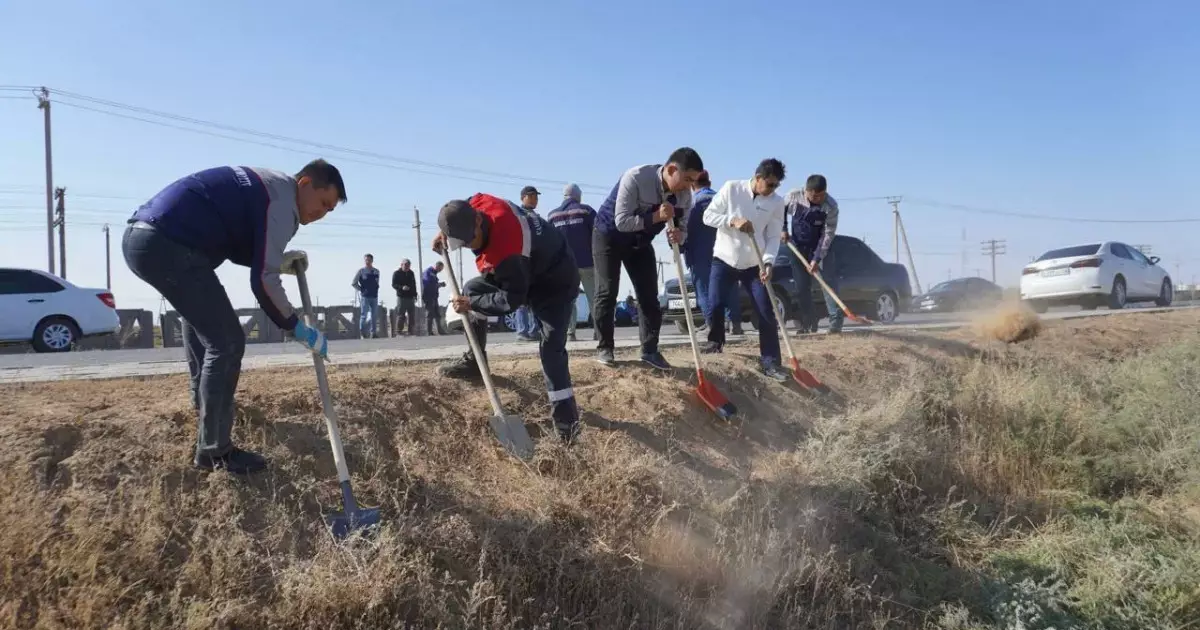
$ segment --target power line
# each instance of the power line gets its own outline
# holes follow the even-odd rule
[[[959,204],[941,202],[933,200],[917,198],[907,198],[908,203],[924,206],[956,210],[973,213],[1040,220],[1081,223],[1132,224],[1149,224],[1200,223],[1200,218],[1180,219],[1138,219],[1134,220],[1069,217],[1019,212],[1006,210],[977,207]]]

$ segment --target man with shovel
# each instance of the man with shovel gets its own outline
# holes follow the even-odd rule
[[[837,228],[839,212],[837,201],[827,193],[827,180],[822,174],[809,175],[803,190],[793,190],[788,193],[785,204],[785,214],[791,214],[790,232],[785,229],[781,234],[781,241],[785,247],[789,239],[810,263],[807,268],[794,255],[790,257],[799,314],[800,333],[817,333],[817,321],[811,291],[813,270],[822,272],[822,277],[833,291],[837,291],[837,279],[836,260],[829,256]],[[829,334],[841,333],[845,315],[838,305],[828,293],[824,293],[824,299],[829,319]]]
[[[740,282],[751,294],[758,319],[761,371],[769,377],[782,382],[790,377],[781,367],[781,355],[774,307],[765,284],[771,281],[772,264],[779,246],[774,236],[784,228],[784,200],[775,192],[785,177],[785,167],[779,160],[772,158],[761,161],[752,179],[727,181],[703,213],[703,223],[717,229],[709,285],[709,299],[711,306],[711,321],[705,353],[720,353],[725,342],[724,317],[731,286]],[[759,245],[756,250],[750,239],[757,241]],[[762,252],[761,260],[755,251]]]
[[[479,275],[462,286],[462,296],[452,299],[449,306],[458,313],[470,313],[469,320],[486,364],[487,316],[503,316],[526,304],[542,328],[539,351],[554,423],[560,438],[569,445],[579,432],[579,415],[572,387],[566,348],[566,333],[580,287],[580,274],[571,249],[562,233],[551,224],[536,214],[522,212],[520,208],[500,197],[479,193],[466,200],[452,200],[441,208],[438,218],[439,232],[433,240],[434,251],[440,253],[446,248],[452,251],[466,246],[474,252]],[[480,378],[479,364],[469,350],[459,359],[439,368],[440,375],[455,378]]]
[[[135,275],[155,288],[179,314],[191,385],[192,402],[199,415],[198,435],[193,464],[204,470],[220,468],[239,475],[260,471],[267,465],[263,456],[234,446],[231,436],[234,420],[234,399],[246,342],[244,329],[215,271],[225,260],[250,268],[250,287],[260,306],[273,323],[310,350],[323,356],[326,350],[325,336],[299,319],[284,290],[279,272],[296,264],[308,265],[304,252],[284,252],[299,226],[318,221],[348,197],[339,169],[320,159],[310,162],[294,175],[263,168],[224,166],[199,171],[171,183],[132,214],[121,245],[127,265]]]

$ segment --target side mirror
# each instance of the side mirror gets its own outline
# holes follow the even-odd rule
[[[1155,256],[1151,256],[1150,255],[1149,260],[1151,264],[1157,265],[1160,260],[1161,260],[1159,257]]]

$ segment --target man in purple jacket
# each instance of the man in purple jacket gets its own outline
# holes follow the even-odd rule
[[[582,192],[577,184],[568,184],[564,191],[564,199],[560,206],[549,213],[548,219],[564,236],[572,252],[577,265],[590,314],[595,302],[595,277],[593,265],[592,241],[596,212],[593,208],[581,202]],[[577,302],[572,311],[572,315],[568,327],[568,340],[576,341],[576,328],[578,317]],[[593,340],[597,339],[593,325]]]
[[[246,342],[242,325],[215,271],[225,261],[250,268],[250,287],[261,308],[276,326],[315,353],[324,357],[327,345],[324,336],[301,321],[285,293],[279,272],[296,264],[308,266],[304,252],[284,252],[299,227],[321,219],[347,198],[342,176],[335,167],[320,159],[310,162],[294,176],[275,170],[237,166],[222,166],[199,171],[171,183],[133,213],[123,237],[122,248],[127,265],[135,275],[155,288],[180,315],[183,340],[189,369],[192,401],[199,417],[194,466],[207,470],[222,468],[239,475],[259,471],[267,465],[263,456],[233,446],[234,399]]]

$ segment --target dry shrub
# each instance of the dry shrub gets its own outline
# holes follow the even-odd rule
[[[1032,339],[1041,332],[1042,324],[1038,316],[1028,307],[1020,303],[1010,303],[1002,306],[977,318],[973,324],[978,334],[988,339],[992,339],[1006,343],[1016,343]]]
[[[1192,593],[1200,563],[1197,532],[1159,518],[1117,524],[1105,509],[1081,515],[1068,496],[1132,501],[1128,492],[1152,491],[1155,511],[1199,515],[1200,441],[1185,402],[1200,394],[1200,322],[1156,315],[1136,334],[1127,317],[1051,324],[1036,343],[979,351],[951,333],[905,338],[852,338],[819,345],[801,360],[839,393],[819,398],[760,377],[754,369],[754,348],[735,348],[709,361],[711,376],[743,413],[724,423],[699,408],[686,377],[574,364],[575,385],[588,427],[571,451],[543,438],[529,467],[506,456],[487,430],[488,400],[477,386],[428,377],[427,366],[404,365],[333,371],[331,377],[358,500],[382,508],[385,525],[375,538],[338,547],[324,534],[319,513],[340,507],[316,391],[288,373],[256,371],[243,375],[237,440],[270,456],[272,469],[251,479],[193,472],[187,465],[193,430],[183,377],[5,387],[0,427],[0,627],[207,628],[926,628],[1040,627],[1020,615],[1055,613],[1059,627],[1103,627],[1118,600],[1125,619],[1162,618],[1182,627],[1200,604]],[[547,414],[536,361],[496,360],[503,404],[533,422]],[[1106,326],[1115,363],[1083,360],[1096,344],[1077,345],[1091,326]],[[1025,587],[1031,567],[1056,571],[1061,582]],[[1182,343],[1186,348],[1154,355],[1153,345]]]

